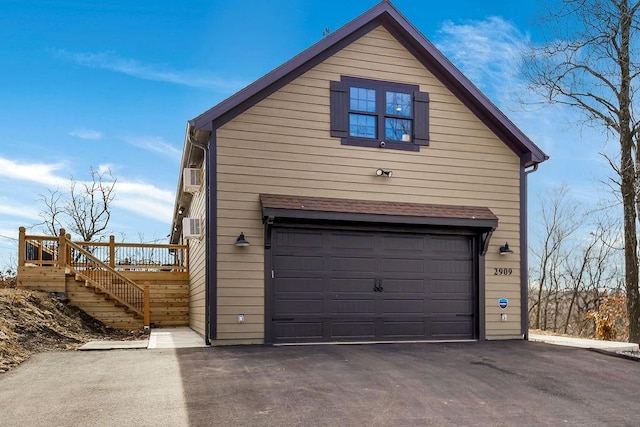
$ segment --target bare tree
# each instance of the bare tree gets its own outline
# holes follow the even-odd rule
[[[627,0],[561,0],[556,10],[550,10],[547,15],[552,41],[542,47],[532,48],[525,58],[525,72],[533,88],[539,91],[549,103],[562,104],[576,108],[583,113],[587,123],[603,127],[618,139],[621,154],[617,161],[608,161],[619,178],[619,187],[622,198],[625,253],[625,283],[630,330],[629,341],[640,343],[640,296],[638,286],[637,218],[640,205],[638,172],[640,168],[640,160],[638,156],[640,124],[635,114],[633,100],[638,88],[639,65],[638,57],[640,53],[636,40],[639,26],[638,11],[640,3]]]
[[[48,194],[40,195],[39,201],[45,206],[40,213],[42,221],[39,225],[47,232],[53,235],[57,235],[60,228],[64,228],[68,231],[78,235],[86,242],[92,241],[106,230],[111,216],[111,203],[115,197],[114,188],[117,180],[109,170],[101,172],[91,168],[90,174],[91,180],[84,183],[71,178],[68,192],[58,189],[53,190],[49,189]]]
[[[534,328],[579,335],[593,333],[594,329],[593,321],[587,317],[589,311],[597,310],[601,297],[618,288],[621,263],[617,257],[623,251],[613,245],[619,239],[618,228],[607,215],[607,211],[594,212],[585,210],[585,206],[570,197],[568,187],[562,186],[540,196],[540,210],[530,225],[539,229],[533,234],[539,238],[531,241],[532,260],[530,273],[529,312],[530,323]]]
[[[618,288],[618,280],[621,274],[617,255],[622,253],[622,248],[616,248],[610,243],[618,238],[617,228],[612,225],[612,220],[605,214],[598,216],[591,215],[587,225],[591,225],[591,231],[577,242],[572,256],[567,257],[563,263],[566,274],[566,294],[569,299],[568,304],[565,300],[565,320],[562,330],[565,334],[583,331],[587,313],[596,308],[600,301],[602,294]]]
[[[548,193],[551,197],[545,198],[540,197],[540,218],[542,229],[542,241],[538,248],[533,248],[532,253],[534,257],[535,267],[533,273],[534,280],[537,290],[532,289],[537,295],[535,302],[528,309],[535,312],[535,319],[533,324],[536,329],[547,330],[550,298],[543,298],[545,293],[558,292],[558,285],[560,280],[557,276],[560,272],[558,267],[562,258],[566,242],[579,227],[581,221],[576,217],[577,207],[573,202],[569,201],[567,196],[568,188],[564,185]]]

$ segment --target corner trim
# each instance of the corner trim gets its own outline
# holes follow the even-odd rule
[[[215,128],[210,135],[209,148],[207,151],[206,198],[205,202],[206,210],[206,238],[205,279],[207,289],[205,293],[205,310],[206,332],[207,340],[217,340],[217,177],[217,139]]]
[[[520,169],[520,263],[521,311],[521,333],[524,339],[528,340],[528,251],[528,219],[527,210],[528,206],[527,193],[527,173],[523,165]]]
[[[272,328],[271,329],[272,318],[271,295],[273,287],[273,279],[270,272],[273,270],[272,259],[272,239],[274,219],[273,217],[264,218],[264,272],[264,321],[264,343],[268,344],[273,343]]]
[[[480,247],[478,251],[476,248],[477,270],[476,274],[478,275],[477,281],[478,285],[477,305],[478,304],[477,310],[478,314],[477,326],[478,328],[478,340],[482,341],[486,340],[486,270],[486,258],[483,252],[483,244],[482,240],[488,241],[488,238],[484,238],[484,235],[480,235],[478,240],[480,240],[478,244]],[[489,232],[489,238],[491,233]]]

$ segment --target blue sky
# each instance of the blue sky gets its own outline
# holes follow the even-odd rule
[[[118,239],[136,242],[165,238],[169,231],[186,122],[320,40],[325,27],[335,30],[378,3],[374,0],[240,0],[236,1],[28,0],[0,0],[0,196],[0,268],[15,261],[17,229],[22,225],[29,227],[38,222],[38,196],[51,188],[67,188],[70,176],[80,181],[88,178],[90,168],[109,168],[118,180],[110,230]],[[592,199],[608,171],[599,155],[606,136],[576,126],[576,113],[556,107],[532,111],[522,110],[517,98],[531,99],[518,72],[518,52],[523,43],[540,41],[536,21],[540,1],[477,1],[436,2],[397,0],[392,3],[526,133],[552,157],[530,179],[531,211],[535,211],[535,194],[567,181],[577,198]]]

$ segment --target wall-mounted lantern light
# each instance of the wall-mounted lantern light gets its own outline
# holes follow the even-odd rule
[[[183,207],[179,207],[178,211],[178,215],[182,215],[184,213],[184,209]]]
[[[237,239],[235,243],[235,246],[240,247],[245,247],[250,245],[250,243],[248,240],[247,241],[243,232],[241,232]]]
[[[509,248],[508,242],[505,242],[505,245],[500,247],[500,255],[504,255],[511,254],[514,252]]]
[[[393,173],[393,171],[389,170],[377,169],[376,174],[377,176],[381,176],[392,177]]]

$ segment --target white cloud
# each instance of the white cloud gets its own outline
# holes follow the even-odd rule
[[[173,191],[163,190],[153,185],[142,182],[120,181],[116,183],[115,191],[116,195],[113,205],[141,216],[169,224],[171,222],[175,195]]]
[[[561,104],[541,108],[540,98],[528,88],[528,84],[522,73],[522,52],[530,43],[530,37],[510,22],[498,17],[492,17],[481,21],[466,21],[462,23],[445,22],[434,39],[436,46],[493,102],[528,136],[551,157],[550,162],[545,162],[533,178],[531,187],[533,191],[566,182],[576,194],[593,197],[594,190],[601,186],[599,182],[611,172],[599,154],[608,137],[599,130],[580,126],[581,112]]]
[[[166,82],[191,87],[212,89],[224,92],[234,92],[247,85],[241,81],[223,79],[210,75],[205,75],[200,72],[189,70],[174,70],[158,64],[145,64],[133,59],[123,58],[112,52],[69,52],[63,49],[51,50],[55,56],[72,61],[83,66],[105,69],[145,80]]]
[[[482,21],[467,21],[461,24],[456,24],[450,21],[444,23],[438,33],[437,46],[455,65],[517,125],[545,151],[554,151],[553,155],[569,156],[575,160],[596,160],[598,143],[593,150],[566,150],[568,146],[567,139],[593,139],[593,132],[585,131],[583,135],[578,135],[581,130],[574,125],[579,122],[580,112],[562,105],[553,105],[540,108],[544,103],[539,96],[530,90],[522,72],[522,54],[530,43],[529,35],[522,32],[510,22],[498,17],[491,17]]]
[[[112,173],[118,169],[119,168],[117,165],[109,163],[99,164],[97,171],[99,174],[103,174],[111,172]]]
[[[0,157],[0,177],[4,177],[21,182],[25,181],[39,183],[49,187],[57,187],[63,185],[69,180],[55,174],[56,171],[63,169],[65,165],[62,163],[34,163],[20,162]]]
[[[123,139],[128,143],[137,147],[161,154],[172,159],[179,161],[183,152],[165,140],[161,137],[144,135],[136,135],[134,136],[127,136]]]
[[[29,199],[39,192],[44,192],[48,188],[56,188],[67,189],[71,178],[57,175],[64,166],[62,163],[32,163],[20,162],[0,157],[0,178],[4,177],[13,182],[4,188],[17,188],[26,181],[38,184],[35,188],[29,188],[28,192],[21,191],[17,194],[11,194],[12,202],[6,202],[0,198],[0,219],[5,216],[13,216],[29,220],[38,219],[38,212],[27,204],[33,201]],[[170,223],[175,195],[173,191],[165,190],[143,181],[133,181],[118,175],[115,190],[116,198],[112,205],[131,213],[165,223]],[[98,170],[103,171],[116,169],[115,165],[101,164]],[[17,201],[18,194],[26,196],[25,200]],[[7,200],[6,196],[2,197]]]
[[[0,215],[4,216],[8,216],[32,220],[39,220],[40,218],[37,210],[31,205],[27,205],[23,203],[10,199],[6,197],[0,197]]]
[[[522,50],[529,42],[529,36],[521,32],[511,23],[499,17],[491,17],[483,21],[470,21],[460,24],[456,24],[450,21],[445,22],[439,31],[437,46],[472,82],[484,90],[500,88],[502,93],[512,88],[521,86],[523,82],[518,79],[520,64],[520,54]]]
[[[100,139],[104,136],[103,133],[95,130],[87,129],[83,128],[79,128],[69,132],[69,135],[82,139],[92,140],[96,140]]]
[[[168,203],[173,204],[175,195],[173,191],[164,190],[159,188],[152,184],[148,184],[143,182],[134,182],[119,179],[116,185],[116,190],[118,193],[123,195],[144,196],[145,198]]]
[[[132,195],[122,197],[118,196],[113,202],[113,205],[136,215],[167,224],[171,224],[173,209],[173,202],[170,203],[147,198],[136,197]]]

